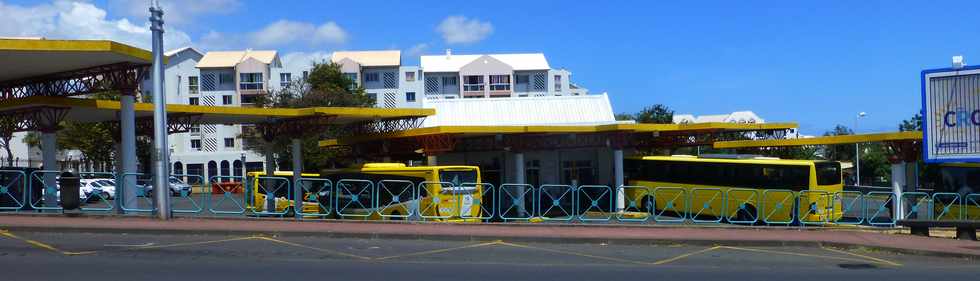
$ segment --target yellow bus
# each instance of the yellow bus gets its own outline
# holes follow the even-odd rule
[[[933,194],[938,193],[933,204],[933,219],[946,220],[954,219],[973,220],[980,220],[980,164],[968,163],[945,163],[938,165],[938,179],[932,179],[936,183],[934,187]]]
[[[304,178],[311,179],[303,184],[316,185],[318,180],[329,180],[334,186],[329,190],[322,190],[316,194],[304,194],[303,213],[312,214],[331,212],[330,217],[348,219],[385,220],[397,220],[410,218],[419,218],[448,221],[479,221],[481,215],[482,187],[479,166],[415,166],[411,167],[398,163],[368,163],[358,167],[323,171],[319,174],[303,174]],[[266,198],[259,190],[259,178],[253,181],[253,207],[260,212],[265,210]],[[286,193],[276,192],[276,212],[286,212],[292,205],[292,200],[286,199]],[[277,172],[276,176],[291,177],[291,172]],[[252,173],[261,176],[265,173]]]
[[[711,217],[743,222],[748,221],[793,222],[794,211],[800,214],[800,220],[806,222],[833,222],[841,217],[841,201],[833,196],[843,188],[840,162],[804,160],[789,160],[751,155],[704,155],[700,157],[684,155],[669,156],[650,156],[626,159],[624,164],[628,175],[628,185],[648,188],[626,188],[624,198],[638,203],[638,209],[656,214],[671,212],[690,213],[690,217]],[[799,202],[805,206],[798,206],[794,196],[802,194]]]

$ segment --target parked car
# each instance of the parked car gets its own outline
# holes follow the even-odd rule
[[[116,184],[114,179],[100,179],[96,182],[101,185],[102,194],[104,199],[111,200],[115,198],[116,190]]]
[[[171,177],[169,181],[169,185],[171,196],[180,196],[184,192],[189,196],[192,192],[192,187],[188,184],[175,177]],[[151,182],[144,185],[138,185],[138,188],[145,191],[145,197],[152,197],[154,188]]]

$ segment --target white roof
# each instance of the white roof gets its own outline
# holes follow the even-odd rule
[[[426,72],[458,72],[460,68],[484,55],[454,55],[431,55],[421,56],[420,61],[421,68]],[[509,65],[516,71],[529,70],[547,70],[551,69],[543,53],[530,53],[528,54],[489,54],[489,56]]]
[[[588,125],[613,124],[617,122],[607,95],[604,93],[599,95],[496,98],[426,100],[423,107],[436,109],[436,115],[426,117],[423,127],[446,126],[498,126],[521,125]]]
[[[400,50],[383,50],[381,51],[335,51],[331,57],[331,61],[336,63],[346,58],[348,58],[356,62],[362,66],[399,66],[401,63]]]
[[[164,53],[165,58],[166,57],[170,57],[186,50],[190,50],[202,55],[204,54],[192,47],[188,46],[176,49],[171,50]]]
[[[277,51],[262,51],[246,50],[244,51],[215,51],[209,52],[198,62],[197,67],[200,68],[212,68],[233,67],[250,58],[253,58],[263,63],[272,64],[277,58]]]
[[[735,123],[764,123],[766,121],[751,111],[737,111],[727,114],[702,115],[696,117],[691,114],[675,114],[673,118],[673,123],[712,123],[716,122]]]

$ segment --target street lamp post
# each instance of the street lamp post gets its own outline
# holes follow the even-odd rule
[[[861,180],[860,173],[860,156],[859,143],[855,142],[855,159],[854,163],[855,169],[855,184],[859,186],[861,185],[860,178]],[[861,112],[857,114],[855,119],[854,134],[857,134],[858,121],[867,115],[866,112]]]
[[[154,199],[157,210],[157,218],[164,220],[171,218],[170,205],[169,170],[169,147],[167,143],[167,127],[166,98],[163,86],[164,81],[163,64],[163,11],[158,2],[152,3],[149,10],[151,14],[150,21],[151,22],[153,59],[152,70],[152,95],[154,107],[153,119],[154,119],[153,163],[154,173]]]

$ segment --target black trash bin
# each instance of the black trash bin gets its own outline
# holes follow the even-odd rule
[[[64,210],[71,210],[78,209],[80,205],[80,178],[77,174],[67,171],[60,174],[60,177],[58,181],[60,188],[60,197],[61,205]]]

